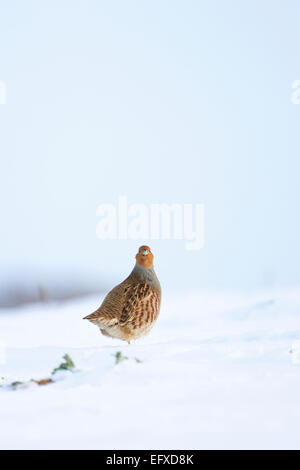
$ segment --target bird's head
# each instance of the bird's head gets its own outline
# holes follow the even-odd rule
[[[154,257],[151,251],[150,247],[144,245],[140,247],[138,252],[136,255],[136,260],[139,265],[145,268],[152,268],[153,266],[153,259]]]

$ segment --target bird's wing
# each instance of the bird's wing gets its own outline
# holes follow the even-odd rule
[[[152,296],[153,290],[147,283],[141,282],[136,284],[129,286],[125,288],[125,299],[121,314],[119,321],[119,325],[124,325],[132,320],[135,316],[135,314],[141,304]]]
[[[84,318],[101,327],[105,328],[117,325],[123,326],[131,321],[134,317],[136,312],[141,304],[153,295],[153,290],[147,283],[141,282],[133,284],[127,280],[117,286],[108,293],[100,307],[94,312]]]
[[[100,307],[94,312],[84,318],[99,326],[107,327],[115,325],[119,322],[119,319],[122,312],[122,307],[125,297],[126,283],[125,281],[115,287],[107,294],[102,303]]]

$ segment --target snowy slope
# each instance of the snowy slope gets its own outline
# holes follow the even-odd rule
[[[101,336],[94,325],[81,320],[82,316],[94,310],[102,299],[90,298],[65,304],[35,305],[16,310],[0,310],[0,368],[0,419],[0,449],[31,448],[103,448],[116,449],[135,448],[156,449],[250,448],[300,448],[300,289],[286,291],[260,292],[254,294],[207,292],[164,297],[159,321],[149,336],[130,345]],[[42,386],[32,383],[14,390],[8,385],[15,381],[27,381],[49,377],[66,352],[76,364],[76,372],[60,372],[54,376],[56,383]],[[114,354],[119,351],[129,358],[116,365]]]

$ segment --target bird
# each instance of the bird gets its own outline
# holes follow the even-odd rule
[[[154,270],[153,263],[154,257],[149,246],[143,245],[139,249],[136,255],[136,263],[130,275],[122,282],[115,287],[107,294],[99,308],[94,312],[84,317],[98,327],[103,335],[127,341],[129,345],[131,340],[135,340],[148,334],[157,320],[159,314],[161,301],[161,286]]]

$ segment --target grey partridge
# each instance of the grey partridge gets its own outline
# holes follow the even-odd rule
[[[99,308],[94,312],[84,318],[97,325],[103,335],[124,340],[130,343],[131,340],[139,338],[149,333],[157,319],[159,314],[161,299],[161,287],[153,267],[153,255],[149,246],[141,246],[136,256],[136,263],[130,275],[121,283],[115,287],[107,294]]]

